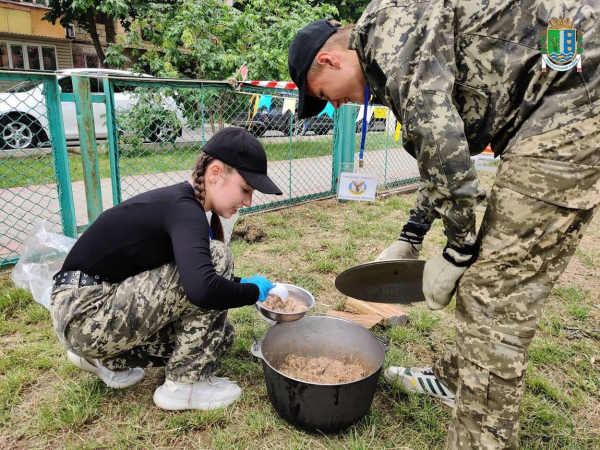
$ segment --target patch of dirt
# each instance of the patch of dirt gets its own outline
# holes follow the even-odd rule
[[[250,244],[262,241],[266,236],[263,230],[259,227],[253,224],[240,220],[235,226],[231,236],[231,240],[242,240]]]
[[[600,299],[600,269],[586,267],[577,256],[573,256],[563,274],[558,278],[557,285],[567,286],[575,284],[584,290],[590,295],[594,297],[596,300]]]

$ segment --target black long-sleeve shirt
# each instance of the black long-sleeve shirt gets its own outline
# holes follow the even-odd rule
[[[189,183],[184,182],[172,186],[156,189],[136,196],[102,213],[77,241],[65,260],[62,271],[79,270],[91,275],[97,275],[111,282],[120,282],[129,277],[160,266],[174,260],[177,266],[184,291],[190,302],[204,309],[222,310],[252,304],[258,300],[259,288],[252,284],[241,284],[218,275],[215,271],[210,252],[209,226],[204,209],[194,196],[193,189]]]

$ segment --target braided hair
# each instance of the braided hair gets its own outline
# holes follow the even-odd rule
[[[193,178],[194,194],[200,203],[204,206],[205,200],[205,192],[204,181],[206,170],[213,161],[217,161],[217,159],[204,152],[201,152],[193,169],[192,178]],[[224,243],[224,230],[218,214],[212,212],[211,215],[210,226],[212,230],[214,238]],[[229,173],[232,168],[224,163],[225,172]]]

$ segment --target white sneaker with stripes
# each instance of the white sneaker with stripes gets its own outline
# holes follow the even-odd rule
[[[384,374],[385,379],[391,383],[401,383],[405,389],[411,392],[424,393],[436,398],[440,399],[442,403],[450,407],[454,407],[455,403],[455,395],[445,386],[435,376],[431,367],[427,368],[420,368],[414,367],[410,368],[404,367],[389,367]]]

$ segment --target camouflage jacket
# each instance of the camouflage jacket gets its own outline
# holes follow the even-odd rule
[[[458,246],[473,244],[475,239],[475,205],[485,197],[469,155],[481,152],[489,142],[497,155],[521,140],[600,113],[600,0],[389,0],[375,0],[370,3],[350,35],[349,48],[357,51],[363,72],[374,95],[391,110],[401,123],[404,148],[417,158],[424,187],[411,214],[411,221],[426,222],[437,216],[442,216],[450,244]],[[541,37],[546,35],[552,18],[574,19],[574,27],[583,38],[582,70],[559,71],[549,68],[542,73]]]

